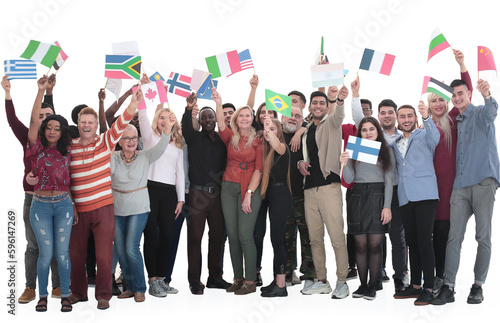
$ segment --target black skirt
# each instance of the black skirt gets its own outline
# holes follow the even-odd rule
[[[381,212],[383,208],[384,200],[384,183],[355,183],[352,189],[352,193],[347,205],[348,210],[347,214],[348,230],[349,234],[367,234],[388,233],[388,224],[382,226],[381,216]]]

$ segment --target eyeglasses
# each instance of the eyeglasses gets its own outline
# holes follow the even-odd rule
[[[123,139],[125,143],[129,143],[132,139],[133,142],[137,142],[138,141],[138,137],[136,136],[132,137],[125,137],[121,138]]]
[[[373,110],[370,108],[363,108],[362,110],[363,112],[367,112]]]

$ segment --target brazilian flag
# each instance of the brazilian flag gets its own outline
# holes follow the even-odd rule
[[[289,117],[291,117],[292,97],[280,94],[267,89],[265,91],[266,99],[265,104],[266,102],[266,109],[274,110],[283,115]]]

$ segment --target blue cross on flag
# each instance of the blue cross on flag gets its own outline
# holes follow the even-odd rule
[[[381,145],[381,142],[367,139],[363,139],[359,137],[349,136],[348,141],[346,148],[350,155],[350,158],[356,160],[372,164],[377,164],[378,157]]]

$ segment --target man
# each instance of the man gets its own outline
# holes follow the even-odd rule
[[[458,138],[457,143],[456,174],[451,197],[450,228],[446,250],[444,284],[440,293],[431,304],[440,305],[454,301],[454,291],[460,259],[461,247],[464,237],[468,220],[474,213],[476,224],[476,230],[475,237],[478,245],[474,269],[474,281],[467,299],[468,304],[480,304],[484,299],[482,285],[486,279],[491,257],[491,222],[496,190],[500,182],[499,173],[499,163],[494,124],[497,115],[498,105],[491,95],[489,83],[479,79],[477,88],[484,98],[486,104],[482,106],[475,106],[470,103],[470,91],[463,80],[454,80],[450,85],[453,89],[452,102],[459,111],[457,129]]]
[[[226,159],[226,147],[215,130],[216,119],[214,111],[209,107],[202,108],[199,112],[199,123],[202,131],[197,131],[193,128],[192,117],[194,111],[198,110],[196,94],[192,93],[186,100],[187,104],[182,120],[184,137],[188,147],[190,191],[189,198],[188,243],[188,278],[192,295],[202,295],[204,286],[200,281],[200,265],[201,245],[206,220],[209,226],[208,262],[209,274],[207,288],[227,289],[232,285],[223,279],[220,258],[225,226],[222,211],[220,193],[221,177],[225,167]]]
[[[27,244],[25,254],[25,275],[26,281],[25,290],[17,301],[22,304],[28,303],[35,299],[36,295],[36,284],[38,255],[39,251],[36,237],[30,223],[29,217],[34,188],[26,182],[26,175],[31,172],[32,168],[31,162],[26,158],[25,153],[26,145],[28,142],[28,128],[17,118],[10,92],[11,85],[6,74],[2,80],[2,86],[5,91],[5,102],[6,114],[9,125],[23,148],[23,159],[24,165],[23,186],[25,193],[23,212],[23,219],[25,226],[25,233]],[[40,126],[47,116],[54,114],[52,91],[56,83],[55,73],[48,78],[48,81],[45,97],[40,110],[38,121]],[[52,281],[52,290],[51,297],[56,298],[60,298],[59,276],[57,262],[53,256],[51,263]]]
[[[394,273],[393,278],[394,279],[395,293],[403,291],[405,287],[405,279],[408,270],[407,265],[407,250],[403,223],[400,210],[398,196],[397,192],[398,188],[398,176],[396,170],[393,176],[393,180],[394,186],[391,207],[392,216],[391,223],[389,227],[389,236],[391,241],[392,251],[392,261]],[[378,119],[381,125],[385,139],[390,146],[402,133],[396,127],[396,114],[397,106],[391,99],[385,99],[380,102],[378,106]]]
[[[234,105],[230,103],[224,103],[223,106],[224,124],[225,122],[226,126],[230,128],[230,123],[232,116],[234,113],[236,109]]]
[[[363,116],[366,117],[370,116],[373,114],[372,105],[371,101],[367,99],[360,99],[360,103],[362,108]]]
[[[125,111],[105,133],[97,136],[98,119],[97,114],[92,108],[86,107],[79,113],[78,122],[79,138],[73,140],[70,147],[72,156],[71,169],[71,192],[75,205],[75,224],[72,230],[70,245],[70,256],[72,265],[71,278],[71,286],[72,294],[69,299],[72,304],[88,300],[87,293],[88,287],[85,268],[85,257],[87,253],[87,244],[90,232],[93,233],[96,245],[96,259],[98,271],[96,279],[95,296],[98,302],[97,309],[109,309],[109,300],[112,296],[112,247],[114,235],[114,213],[110,171],[110,161],[111,153],[127,125],[133,117],[136,109],[142,99],[142,92],[139,88],[134,94],[128,107]]]
[[[293,165],[290,169],[290,179],[293,201],[293,205],[292,210],[287,220],[285,237],[287,250],[286,283],[290,284],[299,284],[302,279],[310,282],[316,277],[312,258],[310,242],[308,230],[305,218],[303,182],[304,177],[295,166],[303,157],[302,150],[300,146],[296,152],[291,151],[290,165]],[[291,112],[291,117],[282,115],[283,132],[286,144],[289,145],[297,130],[302,128],[303,118],[302,110],[295,105],[292,105]],[[301,252],[301,262],[300,271],[304,275],[298,280],[294,270],[297,265],[297,252],[296,248],[297,234],[297,230],[300,234]]]
[[[411,282],[412,286],[400,292],[394,293],[394,298],[398,299],[409,298],[416,298],[414,305],[428,305],[432,298],[432,290],[434,283],[434,251],[432,241],[434,218],[437,209],[438,197],[437,184],[433,161],[435,148],[439,142],[440,136],[439,131],[430,117],[426,106],[420,100],[419,111],[423,120],[425,129],[417,128],[417,118],[414,107],[407,105],[402,105],[397,112],[398,123],[404,134],[390,144],[395,154],[399,178],[398,183],[398,195],[405,232],[406,241],[410,250]],[[423,290],[421,287],[422,271],[424,279]]]
[[[335,258],[337,266],[337,282],[331,298],[338,299],[345,298],[350,294],[346,280],[348,265],[348,259],[344,231],[343,233],[344,223],[342,215],[342,199],[339,158],[342,148],[342,137],[341,128],[344,115],[344,100],[349,93],[345,85],[339,92],[337,99],[331,94],[336,90],[333,86],[328,89],[328,95],[317,90],[311,94],[309,108],[312,118],[303,137],[302,143],[304,158],[298,165],[300,171],[305,177],[304,193],[305,199],[305,214],[309,233],[314,264],[318,281],[300,292],[304,294],[315,294],[328,293],[332,290],[327,280],[325,247],[324,242],[324,226],[326,225],[335,254]],[[334,110],[332,114],[326,115],[329,108]]]

